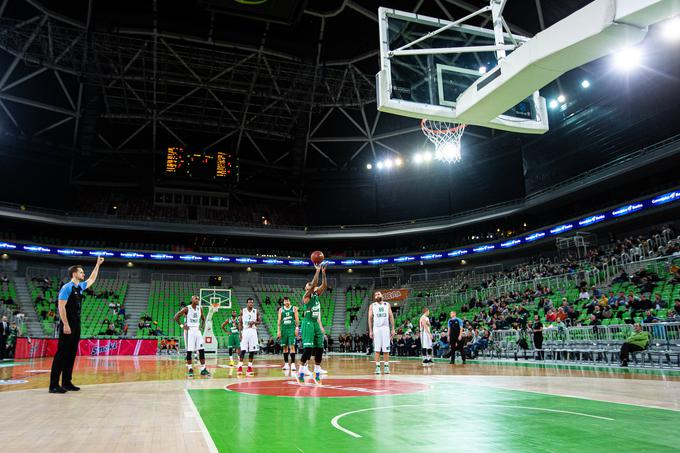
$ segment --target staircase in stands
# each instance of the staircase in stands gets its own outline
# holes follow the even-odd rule
[[[45,335],[35,309],[35,305],[30,296],[27,283],[25,277],[15,277],[13,280],[15,284],[17,298],[16,302],[24,316],[24,321],[27,328],[27,334],[32,337],[44,337]]]
[[[125,299],[126,318],[129,327],[128,334],[128,338],[133,338],[137,335],[139,318],[147,309],[149,301],[150,285],[149,283],[131,283],[128,284],[128,288]]]

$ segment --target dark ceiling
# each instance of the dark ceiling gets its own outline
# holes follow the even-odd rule
[[[331,185],[380,185],[381,178],[366,171],[365,164],[385,156],[408,155],[426,143],[416,120],[376,112],[374,78],[378,68],[378,5],[444,18],[459,18],[488,4],[486,0],[400,0],[382,1],[354,0],[265,1],[262,5],[245,5],[237,0],[68,0],[13,0],[0,3],[0,46],[0,117],[5,135],[39,153],[71,161],[69,183],[82,185],[95,181],[135,186],[152,185],[165,147],[177,145],[234,150],[240,155],[242,176],[238,186],[230,188],[307,200],[322,178]],[[493,202],[507,194],[506,187],[517,186],[509,196],[524,196],[522,147],[535,143],[537,139],[470,126],[463,142],[470,155],[467,171],[496,166],[490,175],[498,182]],[[504,14],[512,30],[530,37],[590,2],[586,0],[510,0]],[[551,128],[570,115],[580,115],[578,123],[585,131],[599,116],[582,114],[622,85],[607,79],[598,94],[584,94],[563,114],[551,118]],[[545,97],[573,88],[584,75],[595,80],[606,77],[598,62],[571,72],[541,91]],[[441,183],[444,192],[452,192],[450,169]],[[672,66],[677,75],[677,57]]]

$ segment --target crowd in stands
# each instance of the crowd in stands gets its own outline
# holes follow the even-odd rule
[[[637,262],[644,257],[680,256],[679,242],[650,243],[649,237],[628,237],[607,249],[591,249],[583,261],[567,259],[550,262],[523,264],[485,279],[476,287],[465,284],[455,290],[470,296],[458,307],[463,323],[463,339],[466,355],[471,358],[487,347],[491,332],[497,330],[515,330],[522,333],[519,339],[533,339],[534,345],[540,350],[544,326],[562,329],[572,326],[591,326],[595,328],[600,325],[669,322],[680,322],[680,285],[680,260],[675,259],[669,269],[643,268],[629,274],[624,271],[612,280],[609,288],[589,285],[575,277],[575,288],[558,291],[538,282],[543,278],[568,274],[579,277],[585,269],[602,270],[604,265],[613,265],[624,255]],[[393,349],[399,355],[418,355],[420,350],[420,333],[417,327],[419,312],[413,316],[402,317],[397,326]],[[440,357],[449,353],[446,335],[449,306],[443,306],[431,313],[430,321],[436,353]],[[428,291],[414,293],[415,306],[432,306],[432,301]],[[525,289],[495,293],[487,289],[496,287],[506,289],[509,282],[524,282]],[[666,237],[675,237],[675,232],[669,227],[664,227]],[[674,295],[672,300],[665,300],[664,295]],[[473,294],[486,295],[477,299]],[[639,251],[646,247],[646,254]]]

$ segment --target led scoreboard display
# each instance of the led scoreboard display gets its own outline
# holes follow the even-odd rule
[[[165,168],[165,175],[185,179],[236,181],[238,177],[238,164],[237,160],[233,154],[222,151],[199,151],[181,148],[182,147],[171,147],[167,149]]]

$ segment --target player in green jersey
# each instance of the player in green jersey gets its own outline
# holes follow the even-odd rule
[[[321,377],[321,364],[323,352],[323,342],[325,331],[321,321],[321,309],[319,297],[327,289],[326,268],[326,262],[319,265],[315,265],[316,271],[313,280],[305,285],[305,293],[302,300],[302,311],[303,315],[302,326],[302,343],[303,351],[301,361],[300,371],[298,379],[301,384],[305,384],[305,373],[308,371],[307,364],[313,353],[315,358],[315,366],[314,368],[316,381],[320,383]],[[322,285],[317,287],[320,272],[322,275]]]
[[[296,371],[295,360],[295,342],[299,329],[299,317],[297,307],[291,306],[291,300],[287,297],[283,297],[283,306],[279,309],[277,327],[277,337],[280,341],[283,353],[284,361],[283,372],[289,371],[293,372]],[[290,364],[289,361],[289,352],[290,354]]]
[[[233,357],[235,351],[238,355],[240,348],[240,334],[238,318],[236,310],[232,310],[232,316],[223,322],[221,326],[222,330],[228,334],[227,344],[229,355],[229,366],[233,366],[235,365]]]

